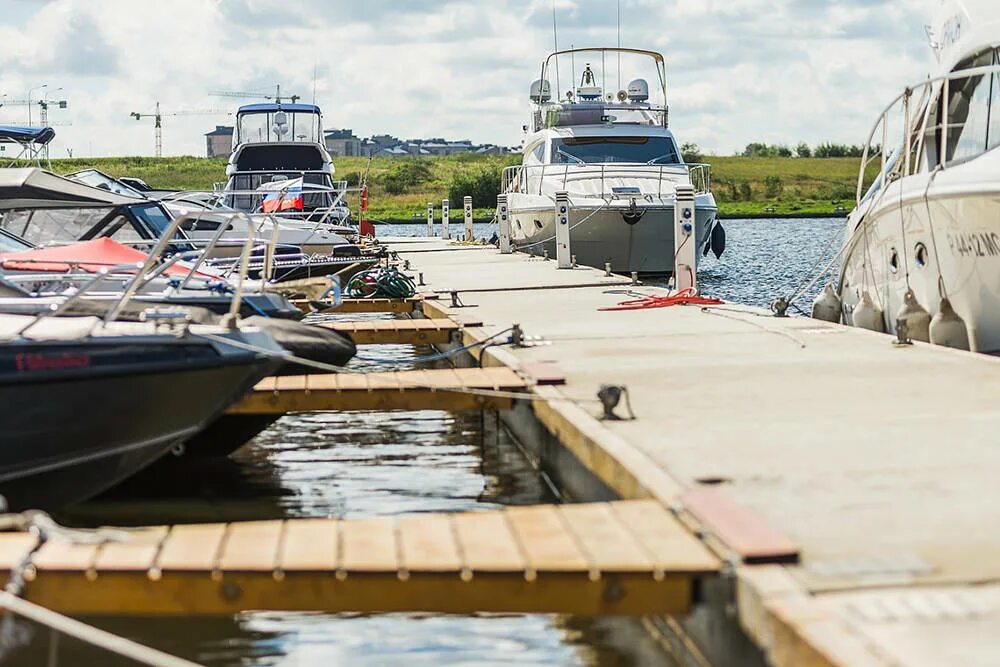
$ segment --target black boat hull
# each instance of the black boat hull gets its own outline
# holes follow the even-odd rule
[[[88,499],[151,464],[175,446],[196,434],[273,367],[273,362],[250,356],[221,363],[193,359],[180,363],[177,354],[165,347],[174,358],[148,364],[122,364],[101,368],[68,370],[69,375],[45,369],[37,375],[5,375],[0,382],[0,404],[5,409],[0,432],[0,491],[13,511],[31,508],[52,509]],[[50,347],[43,354],[53,360],[70,360],[86,352],[72,346]]]

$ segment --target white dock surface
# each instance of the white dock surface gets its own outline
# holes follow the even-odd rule
[[[778,664],[1000,665],[1000,509],[1000,360],[923,345],[897,349],[889,337],[803,318],[780,320],[748,308],[729,306],[705,311],[695,306],[633,312],[597,312],[628,297],[607,290],[631,289],[644,294],[666,294],[664,289],[627,286],[628,281],[593,269],[557,270],[556,262],[431,240],[393,247],[423,275],[429,292],[458,290],[466,308],[451,310],[445,294],[436,307],[456,316],[476,316],[487,336],[519,323],[527,336],[541,336],[552,344],[513,351],[518,361],[554,363],[566,376],[567,385],[551,390],[586,402],[579,406],[596,417],[601,410],[591,402],[602,383],[627,385],[637,421],[601,422],[613,456],[637,477],[649,481],[642,491],[667,500],[712,481],[801,546],[802,563],[794,566],[743,566],[739,572],[741,624]]]

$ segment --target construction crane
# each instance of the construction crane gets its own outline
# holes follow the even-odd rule
[[[28,126],[32,124],[31,112],[33,107],[38,106],[40,115],[40,125],[43,127],[50,127],[53,125],[67,125],[67,123],[61,123],[49,124],[48,111],[50,107],[61,109],[68,109],[68,103],[66,99],[58,100],[49,100],[46,95],[39,99],[17,99],[9,100],[4,97],[0,102],[0,107],[27,107],[28,111]],[[44,159],[48,159],[49,155],[49,145],[47,144],[41,148]],[[59,88],[55,92],[63,89]]]
[[[131,112],[130,116],[136,120],[140,120],[144,118],[154,118],[155,146],[155,157],[162,157],[162,120],[164,116],[176,117],[181,116],[212,115],[231,115],[230,113],[222,110],[185,110],[162,113],[159,102],[157,100],[153,113],[147,113]]]
[[[281,104],[284,99],[288,99],[293,104],[302,97],[298,95],[290,95],[282,96],[280,89],[280,84],[278,84],[273,95],[261,92],[245,92],[213,91],[208,94],[217,97],[244,99],[263,99],[272,101]]]

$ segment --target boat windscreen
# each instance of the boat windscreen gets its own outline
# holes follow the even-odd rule
[[[14,210],[4,212],[0,221],[0,227],[16,235],[37,246],[72,242],[80,239],[103,219],[109,216],[110,209],[100,208],[70,209],[60,209]]]
[[[667,165],[681,163],[673,140],[668,137],[646,136],[627,137],[623,136],[596,136],[592,137],[572,137],[553,140],[552,151],[552,164],[593,164],[614,163]]]
[[[237,140],[242,143],[287,142],[322,143],[320,114],[305,112],[280,111],[264,112],[256,112],[242,113],[239,117],[238,123]]]

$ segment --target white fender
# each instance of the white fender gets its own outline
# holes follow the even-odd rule
[[[970,349],[968,330],[965,322],[954,310],[947,298],[942,298],[938,312],[933,318],[930,324],[929,331],[930,341],[935,344],[958,349],[966,350]]]
[[[852,318],[854,326],[882,333],[885,333],[885,325],[882,311],[873,301],[867,291],[864,291],[858,303],[853,310],[852,314]]]
[[[907,334],[910,339],[925,342],[930,342],[930,332],[931,316],[918,302],[912,290],[907,290],[904,296],[904,302],[897,314],[897,323],[901,320],[905,322],[907,329]]]
[[[842,310],[842,301],[830,283],[823,290],[813,303],[812,312],[812,318],[823,321],[834,323],[840,323]]]

